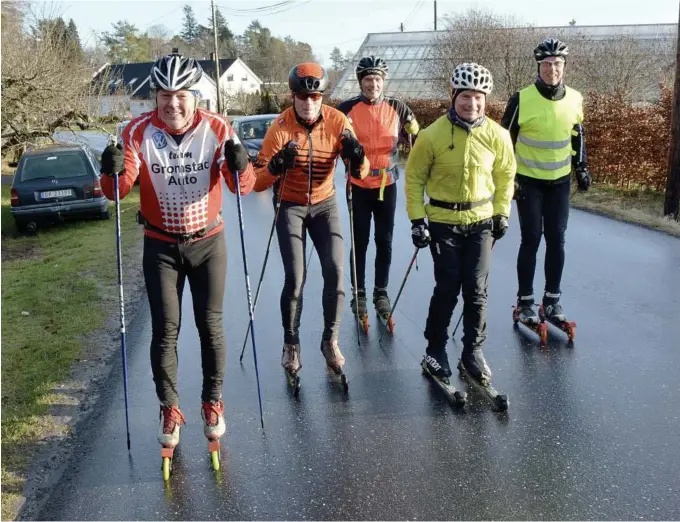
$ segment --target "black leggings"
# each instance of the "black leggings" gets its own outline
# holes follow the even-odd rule
[[[324,283],[322,294],[322,302],[324,321],[323,340],[338,340],[344,297],[343,264],[344,246],[340,219],[335,194],[322,202],[310,206],[282,201],[276,226],[278,240],[284,268],[285,280],[280,302],[285,344],[299,344],[299,330],[303,301],[303,290],[306,277],[306,248],[307,232],[311,238],[320,261]]]
[[[545,292],[559,294],[562,275],[565,259],[564,245],[569,213],[570,186],[569,177],[550,183],[517,175],[517,179],[520,186],[519,195],[516,199],[521,231],[521,243],[517,261],[518,287],[518,296],[533,296],[533,282],[536,264],[536,256],[541,240],[541,235],[545,236],[546,250],[544,269],[545,273]]]
[[[371,216],[375,221],[375,229],[374,238],[376,249],[374,284],[375,288],[387,288],[389,281],[389,273],[392,256],[392,241],[397,195],[397,185],[394,183],[384,188],[383,202],[378,200],[380,189],[369,189],[352,185],[352,204],[353,212],[357,286],[360,289],[365,289],[365,278],[366,256],[370,238],[371,226]],[[352,252],[350,258],[350,266],[353,271]]]
[[[199,333],[203,374],[202,401],[215,401],[221,399],[226,351],[222,321],[227,259],[224,231],[210,237],[188,244],[172,243],[148,237],[144,237],[143,267],[152,320],[151,365],[158,398],[165,406],[180,405],[177,384],[177,339],[180,332],[182,295],[186,278],[190,284],[195,322]]]

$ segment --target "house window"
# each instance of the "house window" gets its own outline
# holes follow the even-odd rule
[[[248,80],[247,76],[243,76],[245,77],[242,77],[242,81],[244,82]]]
[[[231,75],[227,75],[227,80],[228,82],[232,82],[234,79],[234,78],[233,74],[229,74]]]

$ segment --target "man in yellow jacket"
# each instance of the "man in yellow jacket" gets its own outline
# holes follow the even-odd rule
[[[484,384],[491,381],[491,372],[482,351],[486,336],[486,314],[487,286],[493,241],[503,238],[508,226],[516,165],[509,132],[485,117],[486,97],[493,89],[492,74],[485,68],[472,62],[456,66],[451,80],[452,92],[452,105],[448,112],[420,133],[406,165],[405,188],[408,215],[412,223],[412,239],[416,247],[423,248],[429,245],[434,263],[435,284],[424,334],[428,342],[425,359],[431,373],[447,382],[451,372],[446,351],[449,324],[462,287],[464,301],[462,365],[471,376]],[[424,202],[425,192],[429,198],[428,204]]]
[[[516,198],[522,238],[517,261],[518,287],[517,317],[526,324],[537,324],[540,320],[534,309],[533,283],[537,253],[543,234],[546,244],[545,267],[545,291],[542,302],[542,311],[551,322],[563,323],[567,321],[559,301],[561,294],[561,281],[565,258],[564,244],[569,212],[570,188],[570,173],[574,170],[579,190],[586,191],[592,182],[588,171],[582,122],[583,118],[582,97],[580,93],[564,85],[564,73],[569,50],[566,44],[550,37],[533,49],[539,71],[535,83],[512,96],[508,102],[501,125],[509,130],[514,144],[517,163]]]

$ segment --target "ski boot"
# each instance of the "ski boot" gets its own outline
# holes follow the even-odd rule
[[[465,380],[480,390],[487,398],[498,410],[503,411],[507,410],[509,402],[507,395],[501,394],[491,386],[492,373],[484,357],[482,350],[479,347],[472,350],[463,350],[458,366],[458,370]]]
[[[392,314],[392,309],[389,297],[388,298],[387,290],[383,288],[375,288],[373,294],[373,302],[378,316],[388,329],[391,335],[394,333],[394,325],[391,314]]]
[[[297,397],[299,393],[301,384],[298,373],[302,366],[300,357],[301,349],[299,344],[290,344],[284,344],[281,362],[281,364],[286,373],[288,384],[292,387],[294,396]]]
[[[353,288],[352,294],[351,307],[354,314],[360,321],[365,333],[368,333],[369,326],[367,310],[366,299],[366,294],[365,289],[360,288],[355,293]]]
[[[513,320],[516,327],[518,322],[521,323],[533,331],[539,336],[540,345],[543,349],[547,344],[547,326],[540,320],[539,316],[534,309],[535,304],[533,296],[519,296],[516,306],[513,307]]]
[[[554,294],[546,292],[544,295],[542,304],[538,311],[542,322],[548,321],[560,329],[567,334],[569,343],[573,343],[575,337],[576,323],[573,321],[568,321],[559,302],[560,294]]]
[[[224,419],[224,404],[222,400],[203,402],[201,410],[201,416],[204,422],[204,434],[208,440],[208,447],[211,457],[212,466],[215,471],[219,471],[220,467],[220,443],[219,439],[223,436],[226,430],[226,425]]]
[[[449,378],[452,374],[445,349],[439,351],[431,350],[429,346],[421,363],[421,367],[424,375],[429,376],[442,391],[446,395],[449,402],[452,406],[464,406],[467,396],[459,391],[450,383]]]
[[[332,371],[334,375],[338,377],[345,393],[348,393],[348,381],[342,369],[345,363],[345,359],[339,348],[337,340],[322,340],[321,345],[321,351],[326,361],[327,367]]]
[[[162,467],[164,481],[168,481],[170,478],[172,463],[175,447],[178,445],[180,437],[180,426],[185,424],[185,419],[178,406],[170,406],[160,405],[159,421],[158,440],[161,445]]]

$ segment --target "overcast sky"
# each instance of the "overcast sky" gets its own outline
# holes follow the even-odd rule
[[[217,4],[225,17],[232,32],[239,35],[255,17],[276,36],[291,36],[295,39],[309,43],[315,53],[327,63],[331,51],[336,45],[343,51],[356,51],[368,33],[398,31],[402,21],[406,31],[433,30],[434,0],[382,0],[360,1],[314,0],[294,0],[277,9],[268,8],[284,0],[248,1],[217,0]],[[679,9],[678,0],[551,0],[492,0],[468,1],[437,1],[438,18],[474,7],[482,7],[501,14],[513,15],[530,24],[542,26],[566,25],[574,18],[578,25],[594,25],[660,23],[678,23]],[[210,10],[210,1],[116,0],[66,0],[58,2],[58,10],[66,20],[73,17],[84,45],[92,45],[96,34],[111,29],[111,24],[119,20],[127,20],[143,31],[156,24],[162,24],[175,34],[180,31],[183,14],[182,8],[186,3],[192,6],[199,22],[206,25]]]

